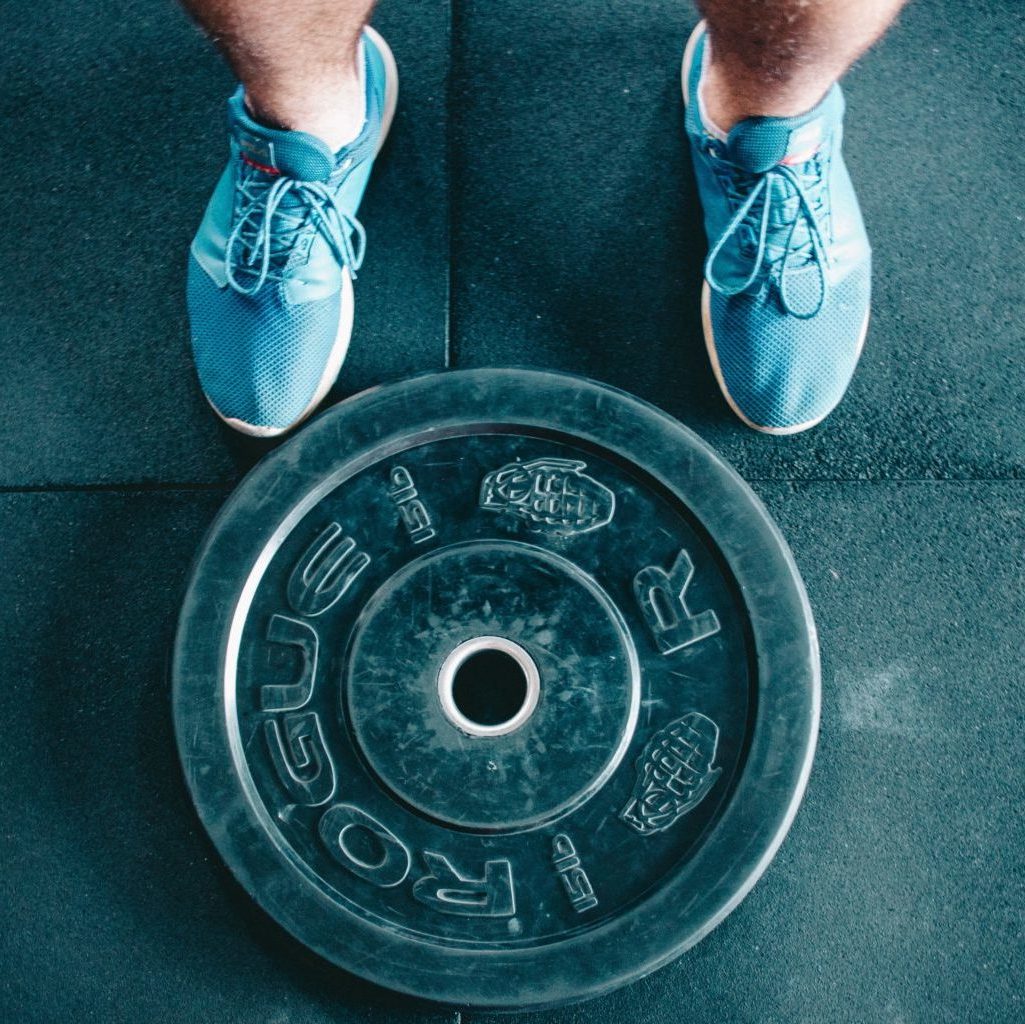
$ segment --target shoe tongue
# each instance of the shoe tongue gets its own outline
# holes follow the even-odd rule
[[[336,167],[336,157],[328,145],[316,136],[303,132],[268,128],[253,120],[245,106],[243,92],[241,87],[229,101],[229,126],[243,160],[270,174],[280,175],[302,181],[326,181]]]
[[[762,173],[780,164],[797,164],[806,162],[819,148],[823,135],[823,118],[819,116],[799,118],[752,117],[737,123],[727,137],[727,155],[732,162],[753,173]]]

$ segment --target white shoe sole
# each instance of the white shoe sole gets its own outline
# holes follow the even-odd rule
[[[349,347],[354,319],[354,296],[351,276],[347,267],[342,272],[339,326],[324,372],[310,401],[296,420],[286,427],[267,427],[250,424],[239,419],[225,416],[210,402],[215,413],[227,424],[237,431],[250,436],[268,438],[282,435],[292,430],[312,415],[336,382]],[[368,26],[364,30],[378,50],[385,66],[386,76],[385,102],[382,114],[381,131],[375,156],[384,145],[396,110],[399,86],[397,66],[390,47],[376,30]]]
[[[685,47],[681,71],[681,83],[684,105],[689,106],[690,100],[688,90],[688,82],[694,51],[698,37],[706,28],[706,20],[701,20],[692,31]]]

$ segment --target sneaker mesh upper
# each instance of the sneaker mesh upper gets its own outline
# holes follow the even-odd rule
[[[291,425],[303,412],[317,390],[336,337],[340,313],[340,294],[294,306],[283,302],[280,286],[268,284],[253,296],[244,296],[229,288],[219,288],[190,256],[188,279],[188,300],[194,356],[201,384],[221,415],[256,426],[284,428]]]
[[[855,370],[863,327],[870,300],[870,265],[867,259],[831,288],[828,301],[816,316],[804,320],[788,315],[780,305],[774,285],[767,284],[760,293],[746,293],[727,299],[712,290],[710,310],[714,343],[723,382],[733,402],[748,419],[759,426],[780,429],[814,421],[828,414],[842,397]]]
[[[339,362],[348,338],[339,336],[344,302],[352,295],[341,275],[354,276],[362,261],[366,236],[356,214],[383,134],[389,95],[398,84],[388,81],[393,66],[382,40],[368,29],[362,51],[366,61],[366,120],[358,138],[335,153],[315,136],[266,127],[249,117],[241,87],[227,104],[232,156],[211,198],[190,252],[187,290],[192,343],[200,384],[218,413],[242,427],[289,429],[307,412],[333,362]],[[346,323],[352,310],[344,309]]]

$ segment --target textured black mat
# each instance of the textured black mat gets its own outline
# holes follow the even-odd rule
[[[543,1016],[556,1021],[794,1021],[1009,1022],[1021,1018],[1023,881],[1022,476],[1024,463],[1021,156],[1025,25],[1019,3],[919,0],[848,80],[847,150],[876,252],[875,304],[866,355],[847,400],[822,428],[795,439],[764,439],[736,423],[717,394],[703,351],[697,302],[704,245],[681,132],[677,66],[693,14],[671,0],[515,4],[500,0],[383,0],[377,20],[397,52],[403,88],[398,121],[363,208],[371,243],[358,284],[357,335],[337,394],[440,365],[535,364],[584,372],[639,393],[693,426],[755,483],[793,546],[815,609],[823,642],[825,718],[808,798],[777,860],[743,906],[679,963],[599,1003]],[[326,969],[279,933],[238,891],[206,842],[187,802],[173,748],[164,660],[182,583],[195,545],[237,474],[260,453],[218,427],[192,377],[182,296],[185,250],[225,155],[221,110],[230,76],[171,2],[38,2],[7,18],[0,109],[7,135],[0,296],[3,574],[0,578],[0,802],[0,1020],[41,1022],[450,1020]]]

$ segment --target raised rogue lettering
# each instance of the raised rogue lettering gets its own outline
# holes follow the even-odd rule
[[[508,860],[490,860],[485,862],[483,878],[474,878],[460,874],[444,855],[424,850],[423,855],[429,874],[418,880],[412,889],[415,899],[441,912],[458,915],[490,917],[511,917],[516,913],[511,864]]]
[[[295,683],[284,685],[264,685],[260,691],[260,700],[262,711],[282,711],[297,710],[307,704],[312,694],[316,677],[319,641],[316,631],[307,623],[275,613],[268,624],[267,638],[272,644],[293,646],[301,652],[302,666],[299,679]]]
[[[686,604],[686,593],[694,574],[694,565],[687,551],[681,548],[669,572],[658,566],[649,566],[638,572],[634,580],[634,590],[636,598],[658,648],[662,654],[669,654],[718,633],[721,627],[717,615],[711,609],[693,615]]]
[[[345,535],[340,524],[333,522],[321,532],[306,551],[293,570],[288,585],[288,600],[297,613],[312,617],[322,614],[338,601],[370,563],[370,555],[357,549],[356,540]]]
[[[334,766],[327,749],[318,717],[314,712],[287,713],[280,718],[264,722],[264,731],[272,762],[282,783],[295,802],[315,807],[329,800],[334,793],[336,779]]]
[[[327,811],[321,819],[318,830],[322,840],[334,859],[358,876],[384,889],[402,884],[410,871],[411,859],[408,848],[385,826],[360,808],[347,804],[338,804]],[[355,830],[364,830],[382,853],[371,861],[360,857],[352,842]]]

